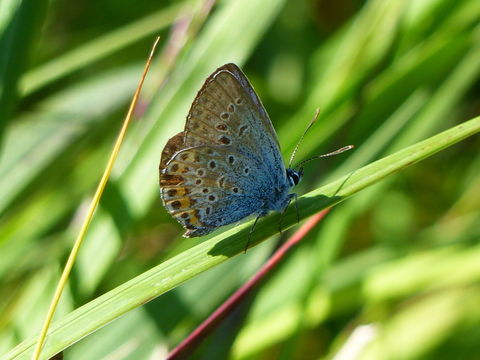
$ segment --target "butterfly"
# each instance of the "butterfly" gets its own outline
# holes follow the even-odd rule
[[[215,70],[206,80],[193,102],[187,117],[184,131],[177,134],[168,141],[163,150],[159,167],[161,196],[166,209],[186,230],[184,237],[194,237],[208,234],[222,226],[236,222],[251,215],[257,215],[257,220],[271,211],[283,211],[296,195],[289,192],[303,177],[303,168],[285,168],[277,136],[268,114],[247,78],[235,64],[229,63]]]

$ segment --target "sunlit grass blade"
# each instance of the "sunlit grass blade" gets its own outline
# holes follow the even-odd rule
[[[190,4],[190,1],[185,1],[181,3],[175,3],[169,7],[160,10],[132,23],[96,38],[60,56],[55,57],[54,59],[31,70],[23,75],[20,82],[20,92],[22,96],[27,96],[54,82],[107,57],[143,39],[156,33],[170,25],[175,19],[179,11]]]
[[[229,259],[242,252],[251,224],[249,222],[218,235],[176,256],[83,306],[52,325],[45,348],[45,355],[52,355],[130,310],[175,287],[198,274]],[[480,131],[480,116],[404,149],[355,171],[347,176],[313,191],[299,198],[300,215],[302,219],[335,204],[380,181],[387,176],[392,175]],[[278,231],[278,214],[273,214],[258,223],[252,245],[264,240]],[[31,353],[34,340],[26,340],[1,359],[26,359]],[[286,228],[296,224],[296,213],[294,209],[288,209],[283,221]]]

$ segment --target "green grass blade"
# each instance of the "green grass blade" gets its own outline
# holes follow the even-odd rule
[[[179,11],[186,6],[184,3],[176,3],[169,7],[149,15],[142,19],[99,37],[72,50],[24,74],[20,82],[20,92],[22,96],[27,96],[36,91],[56,81],[107,57],[121,50],[146,37],[151,36],[170,25],[175,19]]]
[[[252,223],[249,222],[218,235],[176,256],[81,307],[52,325],[45,348],[45,355],[49,357],[123,314],[172,289],[198,274],[225,261],[242,252]],[[303,219],[326,207],[331,206],[380,181],[385,178],[466,138],[480,132],[480,117],[477,117],[368,165],[355,171],[349,175],[313,191],[299,198],[300,217]],[[252,245],[264,240],[278,231],[277,225],[280,214],[272,214],[258,223]],[[2,360],[27,359],[30,355],[35,341],[31,339],[25,341],[3,357]],[[282,221],[287,228],[296,224],[296,212],[291,207]]]
[[[22,73],[27,66],[29,57],[33,43],[45,16],[48,3],[48,0],[39,0],[37,1],[10,1],[2,2],[0,6],[0,42],[0,136],[3,132],[3,130],[16,104],[18,96],[17,91],[17,83]]]

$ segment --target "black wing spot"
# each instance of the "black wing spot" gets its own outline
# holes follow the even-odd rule
[[[219,140],[220,142],[225,145],[229,145],[231,143],[231,139],[228,137],[224,135],[219,138]]]

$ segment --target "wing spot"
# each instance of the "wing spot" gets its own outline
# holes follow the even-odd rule
[[[230,103],[228,107],[228,111],[231,113],[233,113],[235,110],[235,105],[232,103]]]
[[[240,190],[236,187],[235,187],[232,189],[234,193],[238,193],[239,191]]]
[[[196,185],[201,185],[202,184],[202,180],[201,179],[197,179],[195,182]]]
[[[189,167],[186,166],[185,165],[181,171],[182,173],[186,173],[190,171]]]
[[[188,213],[185,212],[181,214],[180,217],[184,219],[188,218],[189,217]]]
[[[172,175],[163,173],[160,181],[160,185],[163,186],[172,185],[176,186],[181,184],[183,183],[185,179],[181,176],[177,175]]]
[[[189,154],[188,153],[184,153],[180,155],[182,161],[183,160],[187,160],[189,158]]]
[[[205,212],[208,216],[211,212],[211,209],[212,208],[208,207],[205,209]]]
[[[230,115],[229,113],[225,112],[224,111],[221,115],[221,118],[225,120],[229,119]]]
[[[226,125],[222,123],[220,123],[216,125],[216,129],[220,131],[227,131],[227,129],[228,129]]]
[[[231,165],[232,164],[235,162],[235,157],[233,155],[229,155],[228,157],[228,161]]]
[[[181,206],[181,202],[177,200],[175,202],[174,200],[171,204],[171,207],[174,209],[179,209]]]
[[[247,166],[244,170],[245,175],[246,174],[249,174],[249,170],[250,171],[248,167]]]
[[[206,194],[207,193],[209,192],[209,189],[207,188],[205,188],[201,191]]]
[[[172,197],[176,195],[177,194],[177,190],[175,189],[170,189],[167,191],[167,195],[170,197]]]
[[[249,126],[247,125],[245,125],[239,128],[239,132],[238,135],[241,136],[243,135],[246,130],[248,130]]]
[[[170,167],[170,171],[174,173],[178,171],[179,167],[180,166],[176,163],[172,164]]]
[[[214,202],[216,199],[217,198],[213,195],[209,195],[208,198],[208,200]]]
[[[197,174],[198,176],[203,177],[205,174],[205,170],[202,168],[201,168],[197,170]]]
[[[216,167],[216,162],[213,160],[209,162],[209,166],[212,170],[213,169]]]
[[[231,139],[224,135],[219,138],[219,140],[220,142],[225,145],[229,145],[231,143]]]
[[[243,103],[243,99],[239,97],[239,98],[236,99],[235,102],[237,105],[242,105]]]

